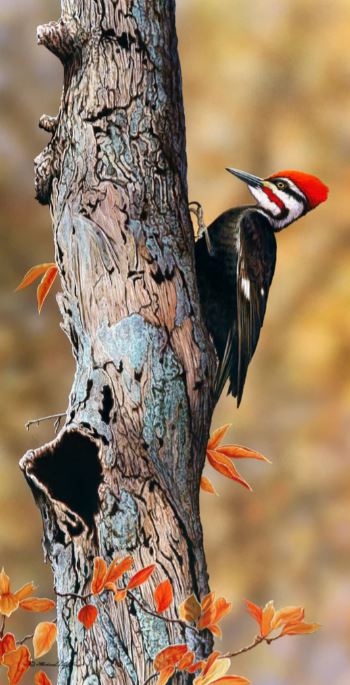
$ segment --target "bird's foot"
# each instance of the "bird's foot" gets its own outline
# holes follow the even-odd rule
[[[202,206],[199,202],[195,201],[189,202],[189,211],[196,216],[197,222],[197,230],[194,230],[195,239],[196,241],[202,238],[204,235],[209,255],[213,254],[212,253],[212,246],[208,230],[206,225],[204,221],[204,214]]]

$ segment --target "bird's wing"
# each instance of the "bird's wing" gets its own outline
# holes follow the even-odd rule
[[[265,314],[268,294],[275,268],[276,256],[276,242],[274,234],[264,218],[257,211],[244,213],[241,220],[237,243],[238,258],[237,263],[237,360],[233,369],[231,366],[230,375],[231,382],[230,391],[235,388],[237,397],[237,407],[241,400],[248,367],[256,348]]]

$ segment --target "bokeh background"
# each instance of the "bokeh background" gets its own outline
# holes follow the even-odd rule
[[[307,618],[324,624],[316,636],[291,637],[236,659],[235,671],[251,678],[256,685],[347,685],[350,681],[350,498],[349,427],[350,399],[349,367],[350,241],[349,235],[350,133],[350,0],[178,0],[178,32],[182,63],[187,126],[190,198],[203,202],[207,223],[229,206],[250,201],[245,187],[223,171],[228,164],[264,176],[283,168],[297,168],[317,174],[330,185],[330,201],[278,236],[278,265],[269,300],[268,314],[258,349],[248,375],[244,399],[238,413],[231,398],[221,398],[212,424],[233,423],[228,439],[258,449],[273,459],[273,466],[256,463],[239,465],[254,488],[253,495],[207,469],[221,497],[202,495],[202,514],[212,587],[234,602],[233,614],[225,620],[225,637],[222,648],[237,648],[250,641],[256,628],[243,611],[244,596],[260,604],[273,598],[277,606],[304,604]],[[39,582],[41,594],[51,594],[51,570],[42,562],[40,517],[18,468],[18,459],[26,450],[52,438],[52,424],[24,431],[26,420],[65,409],[74,367],[68,342],[61,331],[55,298],[50,297],[40,317],[36,313],[34,289],[15,295],[13,290],[26,270],[34,264],[54,259],[49,211],[34,201],[32,159],[44,146],[48,136],[35,127],[41,113],[57,113],[63,76],[58,61],[35,42],[36,25],[58,17],[60,4],[55,0],[0,0],[1,93],[0,170],[1,266],[0,273],[0,564],[4,564],[16,587],[31,578]],[[21,614],[21,633],[30,630],[33,617]]]

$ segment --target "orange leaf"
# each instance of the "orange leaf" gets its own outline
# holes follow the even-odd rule
[[[203,669],[207,672],[201,674],[195,678],[193,685],[208,685],[215,682],[219,678],[225,675],[230,666],[230,658],[221,658],[215,660],[208,669],[209,670]]]
[[[203,630],[209,626],[215,623],[216,612],[214,603],[213,604],[209,606],[207,610],[203,613],[198,621],[197,626],[199,630]]]
[[[131,556],[126,556],[123,560],[119,561],[117,559],[113,561],[110,565],[107,572],[106,580],[105,583],[110,582],[112,583],[119,579],[123,574],[131,569],[133,565],[133,560]]]
[[[215,449],[217,446],[221,441],[231,426],[233,424],[226,424],[214,431],[212,435],[208,440],[207,449]]]
[[[96,557],[94,560],[94,567],[93,576],[91,584],[91,591],[93,595],[99,594],[103,590],[106,581],[107,573],[107,565],[105,561],[100,557]]]
[[[3,567],[0,573],[0,595],[6,594],[10,593],[10,581],[9,577],[5,572]]]
[[[275,614],[275,611],[272,600],[265,605],[262,611],[261,632],[261,637],[266,637],[270,633],[272,629],[272,625]]]
[[[304,617],[304,609],[301,607],[296,607],[292,606],[290,607],[286,607],[276,612],[273,620],[272,624],[273,630],[283,624],[303,621]]]
[[[1,663],[2,656],[8,652],[16,649],[16,643],[14,635],[12,633],[8,633],[4,635],[4,636],[0,641],[0,661]]]
[[[18,590],[15,594],[15,596],[18,602],[23,602],[21,601],[27,598],[30,597],[36,588],[33,582],[28,582],[30,583],[27,583]]]
[[[194,594],[192,594],[181,603],[178,609],[180,618],[185,621],[191,622],[195,622],[199,617],[201,613],[201,606]]]
[[[127,589],[117,589],[114,594],[114,597],[115,601],[122,601],[126,598],[127,594]]]
[[[246,685],[250,685],[251,681],[246,678],[239,676],[233,675],[235,676],[225,676],[214,681],[213,680],[213,685]]]
[[[45,672],[41,671],[39,671],[39,672],[35,674],[34,681],[34,685],[52,685],[51,681],[48,677]]]
[[[211,653],[207,659],[203,671],[203,676],[207,674],[208,671],[215,662],[219,656],[220,656],[221,652],[216,650]]]
[[[190,651],[188,651],[180,660],[177,664],[177,669],[181,671],[186,670],[193,664],[195,657],[195,656],[194,652]]]
[[[248,613],[252,616],[261,627],[262,617],[262,608],[256,605],[248,600],[245,600],[246,605]]]
[[[172,587],[170,582],[167,578],[166,580],[159,584],[156,588],[154,592],[154,597],[156,605],[156,609],[157,613],[161,613],[165,611],[171,604],[173,600],[173,592]]]
[[[175,668],[171,666],[160,671],[159,676],[157,681],[157,685],[166,685],[172,676],[175,672]]]
[[[40,313],[45,300],[53,284],[58,272],[58,269],[56,265],[54,265],[49,267],[49,268],[44,275],[37,289],[37,294],[38,312]]]
[[[207,450],[207,456],[209,461],[213,468],[226,477],[238,482],[250,491],[253,491],[251,487],[242,477],[237,470],[228,457],[214,450]]]
[[[26,273],[21,282],[17,287],[15,291],[16,292],[27,287],[33,283],[37,278],[48,271],[52,267],[57,266],[53,263],[43,263],[33,267]]]
[[[6,594],[0,595],[0,614],[10,617],[12,613],[18,609],[19,603],[14,594],[10,593]]]
[[[253,459],[271,463],[271,461],[263,455],[256,451],[243,446],[237,445],[225,445],[216,448],[216,451],[227,456],[227,457],[235,459]]]
[[[200,488],[204,491],[209,493],[212,494],[218,495],[218,493],[211,482],[206,476],[202,476],[201,479],[200,484]]]
[[[204,596],[201,602],[201,606],[202,612],[204,612],[214,603],[215,597],[215,593],[213,592],[211,592]]]
[[[30,666],[31,662],[30,652],[26,646],[21,646],[16,649],[7,653],[3,657],[3,664],[7,667],[8,671],[8,679],[10,685],[16,685],[21,679]]]
[[[35,659],[40,657],[49,652],[54,643],[56,639],[57,629],[55,623],[46,622],[42,622],[36,626],[33,638],[34,653]]]
[[[296,635],[309,634],[313,633],[317,631],[321,628],[321,625],[316,623],[309,624],[302,622],[297,622],[291,623],[285,625],[280,635]]]
[[[97,617],[98,613],[97,609],[94,605],[88,604],[81,608],[79,612],[77,617],[79,621],[83,624],[86,629],[90,629],[94,623]]]
[[[27,599],[22,600],[19,604],[22,609],[33,612],[45,612],[54,609],[56,605],[54,601],[46,598],[38,598],[32,597]]]
[[[135,588],[146,582],[151,575],[154,571],[156,565],[152,564],[142,569],[132,576],[127,586],[128,590],[134,589]]]
[[[216,624],[213,624],[208,626],[208,630],[216,637],[220,639],[222,638],[222,632],[220,627]]]
[[[177,644],[168,647],[160,651],[156,656],[154,660],[154,666],[155,670],[159,672],[169,667],[174,667],[180,660],[188,650],[187,644]]]
[[[215,622],[219,621],[226,615],[231,611],[232,605],[232,604],[222,597],[221,597],[216,600],[215,605],[215,612],[216,610],[215,618]]]

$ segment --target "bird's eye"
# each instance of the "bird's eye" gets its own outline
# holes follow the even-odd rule
[[[282,181],[278,181],[276,184],[279,189],[284,190],[286,189],[286,184]]]

